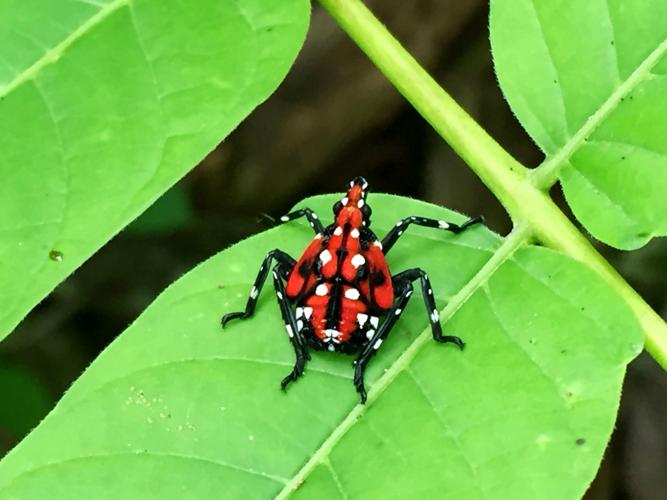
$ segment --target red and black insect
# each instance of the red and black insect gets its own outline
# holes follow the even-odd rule
[[[310,359],[309,348],[351,354],[356,353],[354,383],[363,404],[367,399],[363,379],[366,365],[379,348],[400,316],[413,292],[413,282],[419,279],[434,340],[441,343],[451,342],[463,349],[464,343],[459,337],[443,335],[429,277],[423,270],[416,267],[391,276],[385,257],[410,224],[414,224],[459,233],[471,225],[482,221],[480,217],[470,219],[461,225],[423,217],[413,216],[400,220],[381,241],[370,229],[371,207],[366,203],[368,184],[362,176],[351,181],[347,195],[333,206],[336,221],[325,228],[316,214],[308,208],[297,210],[282,217],[281,221],[286,222],[305,216],[316,233],[315,237],[297,262],[286,253],[278,249],[270,251],[265,257],[251,291],[244,311],[228,313],[222,319],[223,328],[231,319],[251,317],[256,305],[258,296],[267,277],[272,261],[276,261],[273,273],[275,291],[287,332],[296,354],[294,370],[281,381],[282,389],[303,374],[306,361]]]

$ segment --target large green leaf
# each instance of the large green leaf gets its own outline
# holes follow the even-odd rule
[[[626,306],[595,273],[569,258],[545,248],[522,247],[483,281],[468,300],[456,294],[487,263],[502,241],[480,225],[460,235],[411,227],[388,257],[393,272],[420,265],[429,272],[440,308],[450,299],[457,310],[444,329],[466,340],[465,351],[432,342],[421,298],[416,296],[368,369],[369,405],[362,410],[352,383],[351,358],[333,353],[314,353],[303,377],[282,394],[278,382],[292,368],[293,356],[272,291],[264,290],[254,317],[220,330],[219,316],[242,307],[264,253],[278,245],[296,256],[313,237],[307,224],[291,223],[250,238],[207,261],[167,289],[124,334],[99,357],[40,426],[0,464],[0,498],[41,499],[47,490],[50,498],[266,498],[295,491],[303,498],[413,498],[428,495],[439,498],[579,498],[595,473],[614,423],[626,363],[641,350],[640,328]],[[385,195],[372,195],[375,228],[381,235],[404,215],[419,214],[459,221],[464,217],[426,203]],[[324,196],[304,201],[326,219],[335,196]]]
[[[631,249],[643,245],[653,236],[667,234],[667,50],[667,2],[660,0],[627,1],[623,0],[492,0],[491,5],[491,39],[496,70],[501,87],[515,114],[535,141],[545,151],[549,172],[558,173],[566,197],[576,216],[595,237],[618,248]]]
[[[4,337],[40,299],[193,166],[275,89],[286,73],[304,39],[310,9],[308,0],[196,0],[186,1],[138,0],[0,0],[0,228],[0,339]]]

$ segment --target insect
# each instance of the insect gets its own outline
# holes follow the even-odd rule
[[[335,221],[325,228],[316,213],[307,208],[297,210],[280,218],[283,223],[305,216],[316,234],[297,262],[281,249],[270,250],[264,259],[249,295],[244,311],[225,314],[222,319],[223,329],[230,320],[250,317],[254,312],[259,295],[274,261],[273,278],[275,291],[287,333],[295,352],[296,360],[292,371],[281,382],[282,389],[303,375],[306,362],[310,359],[309,349],[355,354],[353,381],[362,403],[366,403],[367,395],[364,385],[364,372],[369,361],[379,349],[404,310],[413,292],[413,282],[419,281],[434,340],[441,343],[451,342],[463,349],[464,343],[459,337],[443,335],[432,287],[426,272],[418,268],[409,269],[392,276],[385,257],[406,229],[412,224],[459,233],[472,225],[483,221],[482,217],[472,218],[461,225],[439,220],[416,216],[401,219],[380,241],[370,228],[372,210],[366,201],[368,194],[368,182],[362,177],[357,177],[351,181],[346,195],[333,206]]]

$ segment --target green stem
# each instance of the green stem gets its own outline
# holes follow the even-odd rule
[[[593,268],[623,297],[639,319],[646,338],[646,350],[667,370],[667,325],[600,255],[553,202],[547,193],[548,185],[535,186],[529,177],[530,172],[506,151],[456,103],[401,45],[360,0],[319,0],[322,4],[371,60],[417,110],[466,162],[493,192],[506,209],[516,225],[528,225],[542,243],[563,252]]]

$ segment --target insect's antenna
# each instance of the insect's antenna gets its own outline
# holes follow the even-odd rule
[[[276,219],[268,214],[264,213],[260,213],[257,218],[257,223],[267,222],[267,221],[274,225],[277,223]]]

